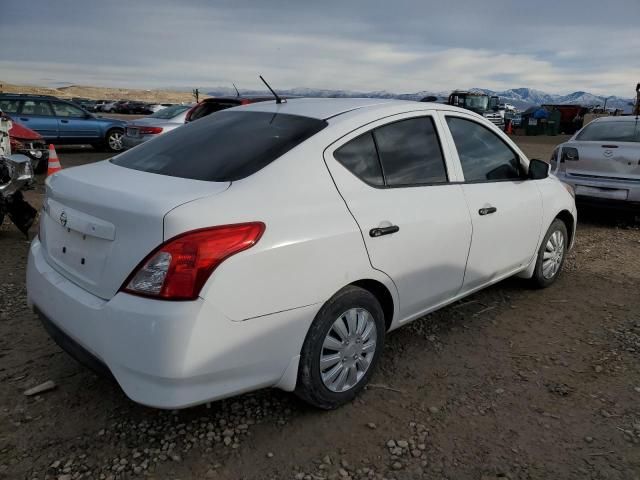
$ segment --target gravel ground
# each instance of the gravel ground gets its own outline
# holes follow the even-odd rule
[[[565,271],[553,288],[532,291],[523,280],[509,279],[390,334],[379,369],[366,392],[351,404],[330,413],[313,410],[282,391],[268,390],[181,411],[160,411],[132,404],[113,381],[96,376],[63,353],[48,337],[25,304],[24,268],[29,243],[9,224],[2,225],[0,237],[0,478],[69,480],[83,478],[110,479],[408,479],[640,479],[640,221],[626,215],[581,209],[576,248],[568,255]],[[529,156],[546,159],[563,137],[515,138]],[[104,159],[106,155],[87,149],[67,148],[58,150],[64,167]],[[50,380],[57,388],[37,395],[25,396],[24,390]],[[33,204],[40,204],[40,187],[28,195]]]

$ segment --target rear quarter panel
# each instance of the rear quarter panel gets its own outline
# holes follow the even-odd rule
[[[329,142],[327,128],[248,178],[233,183],[229,190],[215,199],[201,199],[176,208],[165,217],[165,239],[186,231],[210,226],[262,220],[267,225],[263,236],[255,246],[224,261],[213,273],[201,292],[201,297],[214,304],[224,315],[233,320],[243,320],[323,302],[345,285],[361,279],[375,279],[385,284],[395,298],[397,293],[390,279],[371,267],[359,229],[335,187],[323,161],[322,152]]]

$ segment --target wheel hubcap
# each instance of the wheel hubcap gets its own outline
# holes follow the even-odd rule
[[[109,137],[109,138],[108,142],[111,149],[116,150],[121,150],[122,148],[122,134],[118,132],[113,132]]]
[[[334,392],[343,392],[352,388],[362,379],[369,367],[375,353],[377,333],[374,318],[367,310],[360,308],[351,308],[338,317],[329,330],[324,340],[320,358],[320,370],[322,381],[327,388]]]
[[[564,254],[564,236],[561,231],[558,230],[553,232],[546,243],[543,255],[542,271],[544,278],[549,279],[553,278],[558,273]]]

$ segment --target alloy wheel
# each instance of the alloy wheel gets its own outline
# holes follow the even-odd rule
[[[118,131],[113,131],[115,132],[110,133],[108,139],[108,144],[110,149],[114,151],[119,151],[123,149],[122,140],[123,135],[122,133]]]

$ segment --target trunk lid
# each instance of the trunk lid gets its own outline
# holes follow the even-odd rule
[[[566,147],[575,147],[578,151],[578,161],[565,161],[567,173],[574,176],[595,177],[623,180],[640,180],[640,143],[635,142],[580,141],[574,144],[568,143]]]
[[[139,262],[164,240],[163,222],[166,214],[178,206],[200,198],[221,193],[229,187],[230,182],[207,182],[155,174],[126,168],[105,161],[90,165],[62,170],[47,181],[47,193],[41,220],[40,237],[48,261],[60,274],[95,295],[104,299],[112,298],[126,279]]]

